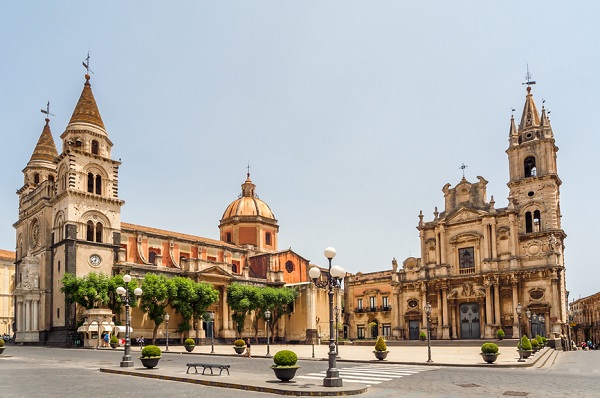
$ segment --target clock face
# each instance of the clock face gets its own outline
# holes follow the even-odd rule
[[[102,261],[101,257],[100,256],[96,254],[92,254],[89,259],[89,261],[91,265],[96,267],[100,265]]]

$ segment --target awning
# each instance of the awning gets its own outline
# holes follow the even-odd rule
[[[101,325],[101,331],[104,332],[111,332],[113,330],[112,326],[108,325]]]
[[[126,326],[115,326],[114,331],[115,329],[115,334],[124,333],[126,332]],[[134,331],[133,330],[130,326],[129,328],[129,332],[130,334]]]

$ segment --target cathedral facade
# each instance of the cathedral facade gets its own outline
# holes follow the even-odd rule
[[[557,149],[552,128],[545,109],[538,111],[529,85],[519,126],[511,117],[507,152],[510,181],[507,207],[497,208],[493,196],[488,201],[486,193],[487,180],[478,176],[476,182],[469,182],[464,178],[454,186],[447,184],[442,189],[445,204],[442,213],[435,209],[433,220],[426,221],[421,211],[418,224],[421,252],[419,258],[408,257],[399,269],[395,258],[391,270],[374,273],[349,275],[346,279],[347,324],[350,338],[373,337],[381,334],[399,339],[417,339],[427,327],[427,317],[424,308],[428,302],[431,307],[430,322],[432,339],[467,339],[494,338],[500,328],[508,335],[517,337],[519,332],[519,316],[516,311],[518,304],[522,307],[521,321],[522,331],[530,335],[555,336],[565,333],[567,297],[563,251],[566,235],[561,226],[560,197],[560,181],[557,168]],[[533,316],[526,320],[526,310]]]
[[[278,222],[269,206],[255,195],[255,186],[248,175],[242,186],[242,194],[227,206],[219,224],[220,240],[213,239],[127,223],[121,221],[121,208],[125,203],[119,196],[119,169],[122,163],[111,158],[112,143],[107,132],[91,88],[90,76],[86,75],[84,87],[69,122],[61,136],[61,153],[57,151],[48,118],[32,155],[24,170],[24,185],[16,192],[19,196],[19,219],[14,225],[16,232],[16,285],[14,290],[16,342],[68,344],[74,340],[83,309],[73,304],[68,306],[60,290],[62,277],[67,273],[82,277],[92,272],[110,275],[127,273],[142,282],[147,273],[189,277],[194,280],[211,283],[219,293],[219,300],[208,310],[214,312],[214,337],[228,339],[237,336],[227,301],[227,287],[233,282],[272,287],[294,286],[300,293],[291,314],[281,319],[275,329],[278,337],[288,340],[304,340],[317,329],[316,318],[326,318],[326,306],[317,304],[327,296],[315,289],[308,276],[309,261],[291,250],[278,251]],[[137,307],[132,313],[132,326],[137,333],[148,336],[155,327]],[[199,322],[194,337],[206,337],[206,325]],[[172,325],[177,325],[177,314],[172,314]]]

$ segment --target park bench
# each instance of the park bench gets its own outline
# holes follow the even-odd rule
[[[203,367],[202,375],[204,375],[206,369],[210,369],[211,375],[215,374],[213,372],[213,366],[214,368],[218,368],[220,369],[219,376],[220,376],[223,370],[226,370],[228,375],[230,374],[229,371],[230,365],[217,364],[197,363],[189,363],[185,365],[188,367],[186,374],[189,373],[190,368],[194,368],[195,369],[195,373],[199,373],[197,367]]]

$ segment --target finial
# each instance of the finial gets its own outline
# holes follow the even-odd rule
[[[526,81],[521,84],[525,85],[526,83],[527,87],[527,91],[529,95],[530,92],[531,90],[531,85],[536,84],[536,82],[532,80],[531,81],[532,76],[528,68],[528,63],[527,65],[527,72],[525,76]]]
[[[469,165],[465,165],[463,162],[462,165],[458,168],[461,169],[462,169],[463,179],[465,178],[465,170],[468,166]]]
[[[83,66],[85,67],[87,72],[85,76],[88,81],[90,77],[89,74],[90,73],[94,73],[90,68],[90,59],[89,50],[85,59],[86,60],[82,62]]]
[[[249,180],[250,176],[250,167],[251,167],[249,163],[249,162],[248,160],[247,169],[247,177]]]
[[[515,108],[511,108],[511,119],[514,119],[514,113],[516,110]]]
[[[50,104],[48,100],[46,107],[46,110],[42,109],[41,110],[42,113],[46,114],[46,119],[45,117],[46,124],[48,124],[50,120],[49,117],[51,116],[55,116],[54,114],[50,113]]]

